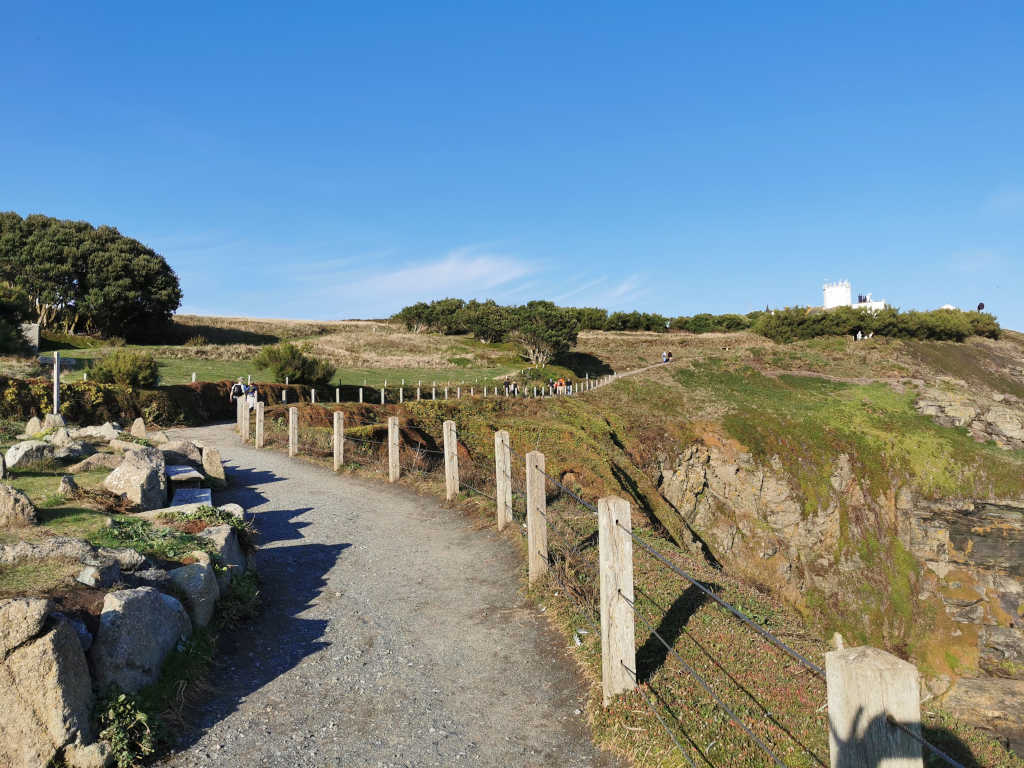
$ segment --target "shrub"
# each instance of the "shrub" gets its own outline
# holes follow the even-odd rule
[[[98,702],[95,710],[99,737],[110,744],[115,764],[118,768],[132,768],[154,753],[156,748],[153,730],[150,725],[150,716],[141,706],[134,696],[113,689],[103,699]]]
[[[151,355],[127,350],[119,350],[105,356],[94,365],[90,371],[92,378],[101,383],[114,384],[130,387],[153,387],[158,383],[159,373],[157,363]]]
[[[307,355],[295,345],[288,342],[277,345],[265,347],[254,359],[254,363],[261,368],[272,370],[277,381],[283,381],[287,378],[290,383],[314,386],[323,386],[329,383],[334,373],[334,368],[328,361],[317,359]]]
[[[187,339],[184,343],[185,346],[198,347],[207,346],[209,343],[206,337],[202,335],[196,335]]]

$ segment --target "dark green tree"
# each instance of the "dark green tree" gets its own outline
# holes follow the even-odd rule
[[[576,321],[572,314],[547,301],[533,301],[514,310],[514,330],[511,337],[523,346],[525,356],[533,365],[542,366],[566,352],[576,343],[578,332]]]

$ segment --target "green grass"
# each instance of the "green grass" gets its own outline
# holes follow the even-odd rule
[[[42,596],[48,594],[56,587],[70,582],[81,569],[81,563],[57,558],[27,561],[9,565],[0,565],[0,599],[21,596]]]

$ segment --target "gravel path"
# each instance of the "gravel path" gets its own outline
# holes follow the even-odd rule
[[[592,745],[582,713],[586,692],[560,639],[519,594],[521,566],[514,548],[492,531],[473,530],[462,513],[441,508],[433,499],[368,480],[335,476],[330,471],[269,451],[256,451],[240,444],[229,425],[177,431],[219,447],[234,484],[215,499],[219,503],[236,501],[257,514],[263,545],[254,558],[264,584],[266,610],[255,624],[227,639],[210,678],[214,693],[200,713],[198,726],[162,766],[233,768],[256,766],[612,766],[620,763]]]

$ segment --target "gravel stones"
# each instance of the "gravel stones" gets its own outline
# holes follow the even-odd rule
[[[184,608],[178,600],[149,587],[110,592],[105,596],[98,630],[89,654],[95,672],[96,684],[101,690],[113,683],[128,692],[134,693],[157,680],[165,657],[183,640],[191,636],[192,624]]]
[[[36,509],[27,496],[22,492],[10,486],[0,484],[0,529],[5,528],[31,525],[36,522]]]

